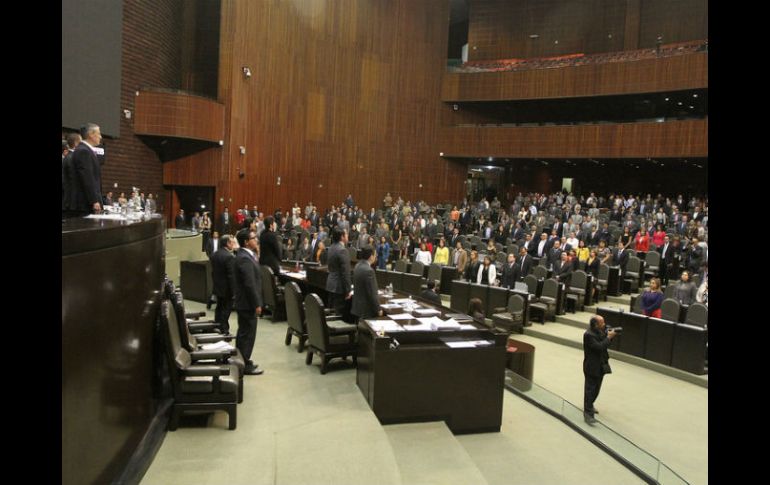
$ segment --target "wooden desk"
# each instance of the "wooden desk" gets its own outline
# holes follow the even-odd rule
[[[357,384],[375,414],[382,424],[444,420],[454,434],[500,431],[501,423],[507,334],[488,329],[479,324],[474,324],[474,330],[455,330],[376,332],[364,320],[358,323],[358,353]],[[492,342],[489,346],[466,348],[451,348],[445,342],[483,340]],[[454,311],[447,308],[430,304],[424,300],[417,298],[421,306],[439,310],[441,318]],[[407,297],[402,292],[395,297]],[[386,317],[372,320],[390,320]]]

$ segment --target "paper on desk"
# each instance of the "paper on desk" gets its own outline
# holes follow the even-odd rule
[[[455,342],[444,342],[445,344],[451,348],[474,348],[475,346],[473,342],[467,341],[459,341]]]
[[[380,305],[382,309],[398,309],[402,308],[402,306],[398,304],[388,303]]]
[[[461,326],[458,322],[453,319],[443,321],[434,316],[435,320],[430,324],[434,330],[460,330]]]
[[[235,348],[231,344],[223,340],[218,342],[201,344],[200,348],[203,350],[229,350]]]
[[[392,332],[403,331],[404,329],[399,325],[395,322],[390,320],[366,320],[366,322],[374,331],[378,332],[383,331],[388,332]]]
[[[398,299],[392,299],[391,298],[390,303],[395,304],[401,304],[406,303],[411,301],[414,304],[416,304],[416,301],[409,298],[402,298]]]
[[[127,218],[126,217],[120,214],[91,214],[87,216],[84,218],[95,219],[118,220],[124,220]]]
[[[477,330],[477,327],[473,326],[475,325],[467,324],[460,324],[460,329],[463,330]]]
[[[306,277],[306,273],[304,272],[285,272],[281,274],[283,274],[289,277],[300,279],[304,279]]]
[[[388,317],[394,320],[410,320],[414,317],[411,314],[407,313],[401,313],[397,314],[389,314]]]
[[[428,323],[419,323],[421,324],[413,325],[407,325],[403,328],[409,331],[431,331],[432,329],[430,324]]]
[[[421,316],[437,315],[441,313],[439,310],[434,309],[430,308],[425,308],[427,309],[419,309],[415,310],[415,313]]]

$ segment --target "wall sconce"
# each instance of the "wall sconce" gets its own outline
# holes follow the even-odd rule
[[[245,155],[246,153],[246,147],[244,146],[239,146],[239,150],[241,155]]]
[[[242,69],[244,77],[246,78],[250,78],[252,74],[251,73],[250,68],[246,66],[245,65]]]
[[[124,109],[123,112],[126,119],[130,119],[132,114],[130,110],[126,109]]]
[[[280,186],[281,184],[281,178],[279,175],[277,178],[277,185]]]

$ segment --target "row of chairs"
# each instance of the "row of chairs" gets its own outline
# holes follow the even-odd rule
[[[661,305],[661,319],[707,328],[708,324],[708,306],[697,302],[690,305],[683,305],[673,298],[665,298]],[[635,313],[642,314],[641,301],[641,296],[635,298],[631,306],[631,311]]]

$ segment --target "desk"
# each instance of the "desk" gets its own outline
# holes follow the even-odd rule
[[[509,337],[507,345],[507,360],[506,367],[531,382],[533,381],[535,350],[533,345],[510,338]]]
[[[474,323],[472,330],[439,330],[384,332],[375,332],[367,322],[360,321],[358,325],[358,338],[359,344],[357,374],[357,384],[375,414],[382,424],[444,420],[453,433],[498,432],[501,426],[506,354],[506,335]],[[486,346],[463,348],[451,348],[445,342],[483,340],[492,342]],[[439,310],[442,317],[453,312],[445,307],[432,305],[418,297],[421,306]],[[390,320],[386,317],[369,321]],[[406,296],[401,292],[397,297]]]

